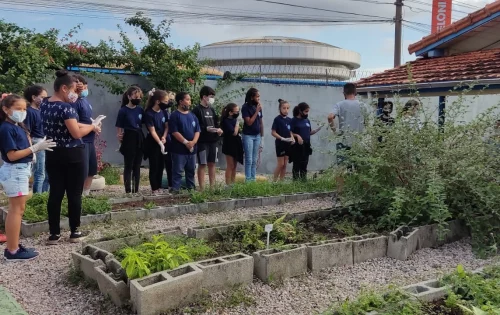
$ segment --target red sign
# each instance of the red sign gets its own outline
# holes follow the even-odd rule
[[[432,17],[432,33],[438,32],[445,27],[451,24],[452,4],[452,0],[433,0]]]

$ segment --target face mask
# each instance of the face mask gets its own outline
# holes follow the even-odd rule
[[[88,90],[83,90],[80,94],[80,95],[82,98],[86,98],[88,96],[89,92]]]
[[[26,111],[20,111],[14,110],[12,114],[13,115],[9,115],[9,118],[15,122],[17,123],[21,123],[25,120],[27,113]]]
[[[131,99],[130,102],[135,106],[139,105],[141,103],[141,99]]]
[[[303,119],[307,119],[308,118],[308,114],[306,114],[302,113],[301,115]]]
[[[207,102],[209,105],[213,105],[215,101],[215,98],[211,97],[209,99],[208,97],[208,102]]]
[[[165,110],[171,107],[172,105],[173,104],[169,101],[168,103],[162,102],[159,104],[161,110]]]
[[[78,95],[77,94],[73,92],[69,92],[68,97],[69,102],[72,103],[76,102],[78,98]]]
[[[234,119],[238,118],[240,113],[238,111],[237,113],[233,113],[232,116],[233,120]]]
[[[184,111],[188,111],[190,107],[190,105],[181,105],[181,107]]]

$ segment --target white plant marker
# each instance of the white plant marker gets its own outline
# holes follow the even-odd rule
[[[265,249],[269,249],[270,233],[273,229],[273,224],[269,224],[265,225],[265,231],[267,234],[267,248]]]

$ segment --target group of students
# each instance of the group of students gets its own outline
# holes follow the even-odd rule
[[[240,107],[232,102],[222,109],[220,117],[213,107],[215,100],[215,90],[205,85],[200,91],[200,103],[191,110],[191,96],[185,92],[175,93],[154,89],[148,92],[148,99],[144,110],[140,105],[144,94],[138,86],[131,86],[123,95],[122,105],[116,118],[117,137],[120,143],[120,151],[124,157],[124,183],[126,193],[135,193],[139,191],[140,175],[140,168],[143,159],[149,159],[149,178],[152,194],[162,193],[162,185],[163,171],[166,170],[169,190],[176,195],[181,188],[195,189],[196,164],[198,164],[197,176],[200,190],[205,189],[205,174],[208,167],[210,187],[215,184],[215,166],[217,159],[219,141],[222,140],[222,152],[226,158],[226,166],[225,181],[228,186],[235,182],[237,163],[244,164],[246,181],[255,181],[258,156],[263,147],[264,124],[259,90],[252,88],[248,90],[241,111],[243,122],[241,130],[239,123]],[[312,130],[308,116],[311,107],[306,103],[300,103],[293,109],[293,118],[288,117],[290,106],[288,102],[280,99],[278,106],[279,115],[274,119],[272,127],[272,136],[276,138],[276,147],[277,165],[274,176],[275,180],[284,178],[287,164],[293,161],[293,179],[306,179],[309,156],[312,152],[310,137],[319,131],[322,127]],[[147,134],[143,135],[143,124],[147,129]],[[174,98],[176,105],[174,109]]]
[[[9,200],[9,209],[5,224],[7,239],[7,245],[4,251],[4,258],[9,261],[22,261],[38,257],[38,252],[32,248],[26,248],[19,243],[19,237],[22,218],[29,193],[29,180],[34,170],[34,192],[50,191],[47,206],[50,234],[47,243],[55,246],[61,238],[60,227],[61,204],[66,193],[68,204],[68,212],[70,231],[69,242],[79,242],[84,235],[79,230],[82,205],[82,195],[88,194],[93,176],[97,173],[97,161],[95,153],[94,141],[95,133],[101,132],[102,115],[92,120],[92,108],[86,99],[88,93],[87,82],[82,76],[69,74],[66,70],[58,70],[53,86],[55,92],[48,98],[46,90],[39,86],[28,87],[23,96],[9,94],[2,99],[0,114],[0,154],[4,162],[0,169],[0,182]]]

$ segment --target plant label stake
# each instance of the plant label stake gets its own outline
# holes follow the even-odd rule
[[[265,231],[267,234],[267,248],[265,249],[269,249],[270,233],[273,229],[273,224],[269,224],[265,225]]]

